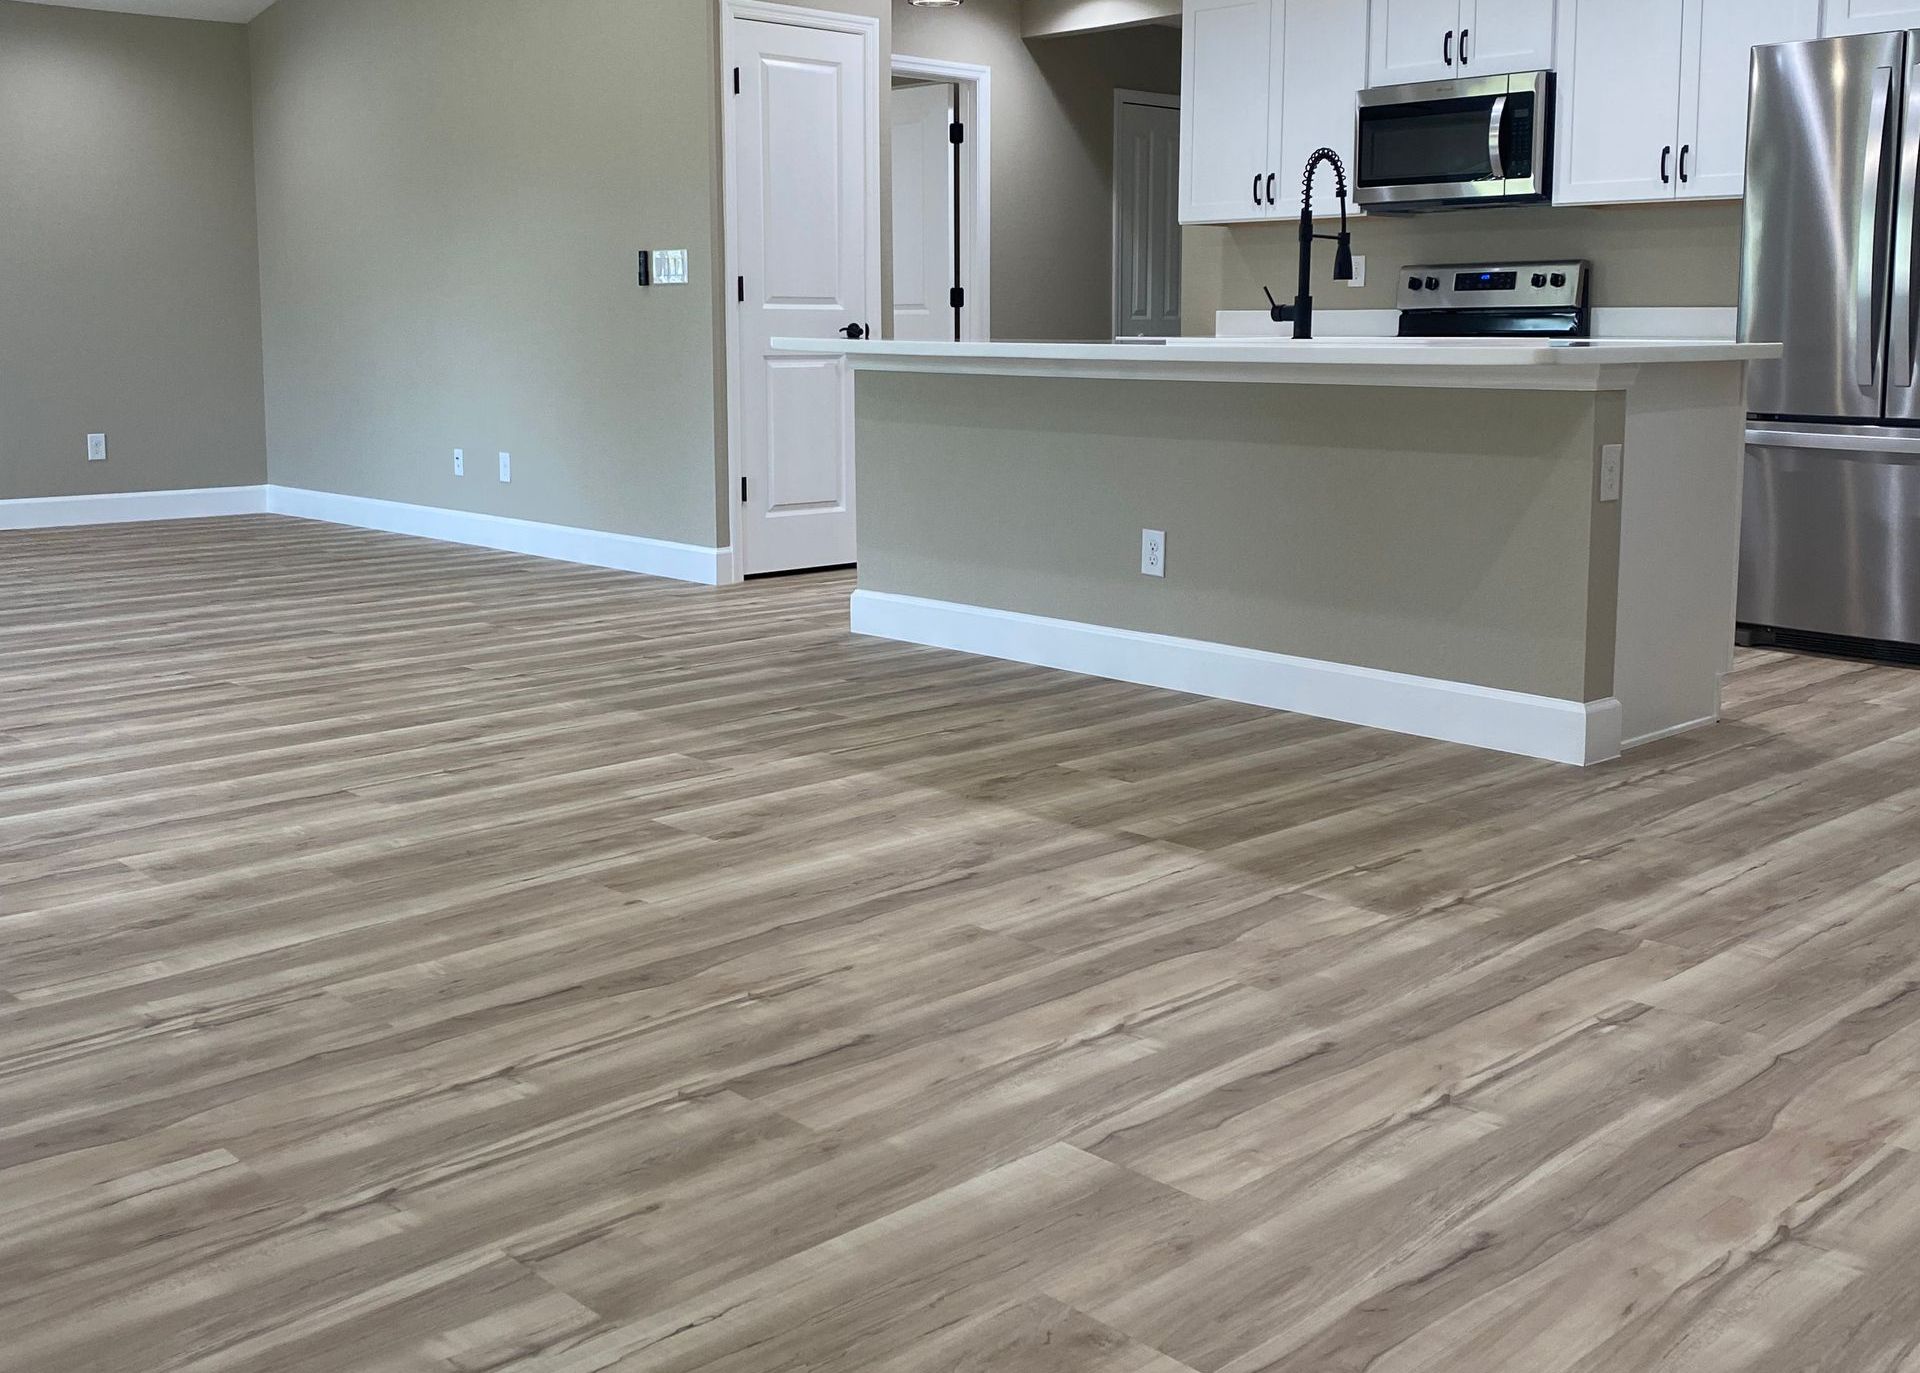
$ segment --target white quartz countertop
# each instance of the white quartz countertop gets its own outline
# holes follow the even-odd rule
[[[1064,342],[964,343],[777,338],[771,342],[776,352],[842,354],[856,370],[990,375],[1536,390],[1623,390],[1631,386],[1642,367],[1685,364],[1743,363],[1780,357],[1781,346],[1705,339],[1602,339],[1574,342],[1515,339],[1421,339],[1332,337],[1307,341],[1284,339],[1182,339],[1159,343]]]

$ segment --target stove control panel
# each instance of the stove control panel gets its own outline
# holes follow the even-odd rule
[[[1502,263],[1407,267],[1398,297],[1402,311],[1525,310],[1576,310],[1586,306],[1591,266],[1584,261],[1540,263]]]

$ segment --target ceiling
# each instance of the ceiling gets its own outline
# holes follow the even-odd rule
[[[268,8],[273,0],[29,0],[30,3],[55,4],[70,7],[162,16],[246,23]]]

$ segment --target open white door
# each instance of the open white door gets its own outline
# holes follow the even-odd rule
[[[824,15],[818,24],[797,10],[795,22],[734,18],[730,23],[730,150],[734,285],[735,454],[742,483],[737,556],[745,576],[855,562],[853,390],[850,370],[840,358],[775,353],[770,340],[781,337],[832,338],[854,325],[867,335],[880,317],[877,31],[840,27]],[[780,7],[752,6],[760,14]]]
[[[1180,119],[1177,97],[1121,92],[1116,97],[1114,284],[1114,332],[1116,337],[1173,337],[1181,333]]]
[[[952,290],[958,285],[959,255],[957,206],[958,149],[953,141],[956,88],[946,84],[897,85],[892,93],[893,337],[902,340],[954,342],[959,336],[958,310],[953,303]]]

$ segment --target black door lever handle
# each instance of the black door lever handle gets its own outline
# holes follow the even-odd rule
[[[855,323],[841,328],[838,332],[853,342],[866,338],[866,331],[861,324]]]

